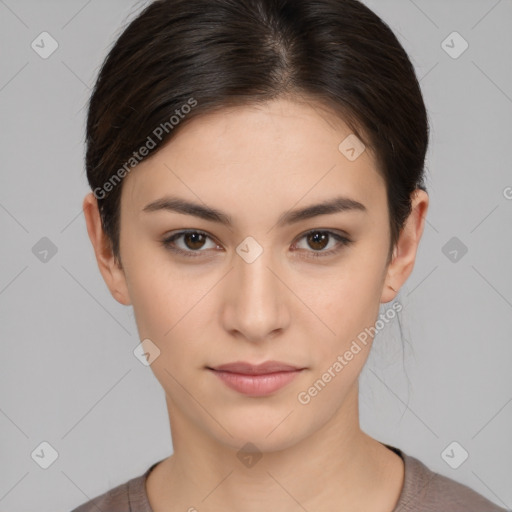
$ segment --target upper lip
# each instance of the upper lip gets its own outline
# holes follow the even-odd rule
[[[246,362],[239,361],[225,364],[214,367],[208,367],[208,368],[219,371],[224,371],[234,373],[257,375],[260,374],[266,374],[278,372],[286,372],[300,370],[302,368],[277,361],[267,361],[257,365],[254,365]]]

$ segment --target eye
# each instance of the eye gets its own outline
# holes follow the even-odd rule
[[[324,230],[320,230],[312,230],[304,234],[299,240],[305,239],[308,246],[313,248],[313,252],[307,249],[305,250],[311,254],[305,257],[307,258],[312,257],[314,258],[331,256],[340,252],[343,247],[352,243],[352,241],[346,237],[338,234],[332,231]],[[328,250],[322,250],[326,247],[328,247],[330,241],[337,242],[331,245],[332,248]]]
[[[219,247],[207,233],[196,230],[178,231],[162,240],[162,245],[167,249],[175,253],[188,257],[199,257],[201,252],[206,252],[206,249],[214,249]],[[304,249],[311,254],[305,258],[313,257],[313,258],[330,256],[336,254],[344,247],[352,243],[352,241],[346,237],[329,230],[320,230],[316,229],[303,234],[299,240],[306,238],[306,242],[313,250]],[[322,250],[329,246],[330,241],[338,242],[333,244],[334,247],[328,250]],[[205,241],[211,240],[211,246],[205,248]],[[176,241],[182,239],[182,243],[181,248]],[[292,248],[296,251],[297,242]]]
[[[189,257],[195,257],[200,256],[200,252],[206,252],[197,250],[204,247],[206,239],[211,239],[211,237],[202,231],[192,230],[188,231],[181,231],[165,238],[162,242],[164,247],[176,253]],[[183,237],[184,248],[177,247],[175,241]],[[217,247],[217,244],[213,243],[213,248]]]

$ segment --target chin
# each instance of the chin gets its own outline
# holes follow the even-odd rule
[[[309,435],[303,422],[295,423],[291,417],[285,419],[292,409],[287,408],[282,411],[276,410],[265,418],[262,414],[241,415],[220,421],[222,427],[216,424],[215,431],[210,431],[210,435],[221,444],[238,452],[250,442],[259,452],[266,453],[282,451],[292,446]]]
[[[278,452],[285,450],[295,445],[297,441],[295,438],[287,433],[283,435],[272,434],[268,437],[268,431],[264,432],[253,429],[242,429],[238,432],[233,432],[233,437],[225,436],[218,440],[221,444],[232,449],[240,458],[247,452],[259,454]]]

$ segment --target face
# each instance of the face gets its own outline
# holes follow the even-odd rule
[[[120,251],[127,294],[133,307],[141,341],[148,338],[161,351],[150,367],[166,392],[169,413],[224,444],[239,448],[249,440],[267,450],[281,449],[311,435],[339,413],[351,393],[369,353],[371,337],[363,344],[360,334],[375,324],[382,300],[390,236],[385,183],[368,148],[355,160],[348,158],[338,147],[352,132],[343,122],[308,103],[281,100],[256,107],[237,107],[192,120],[157,154],[139,164],[125,179],[121,198]],[[241,392],[230,387],[211,368],[240,360],[254,365],[271,360],[301,368],[285,386],[265,394]],[[178,200],[215,211],[200,216],[173,209]],[[346,208],[310,210],[311,206],[330,203],[342,197],[354,202]]]

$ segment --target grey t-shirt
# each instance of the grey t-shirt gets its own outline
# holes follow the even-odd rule
[[[419,460],[404,453],[400,449],[385,444],[404,460],[404,484],[396,506],[392,512],[508,512],[503,508],[499,507],[468,487],[449,478],[433,472]],[[134,512],[153,512],[149,503],[145,485],[146,478],[152,470],[161,460],[151,466],[142,474],[81,505],[72,512]]]

